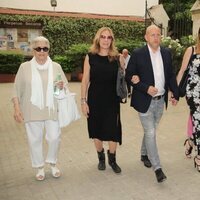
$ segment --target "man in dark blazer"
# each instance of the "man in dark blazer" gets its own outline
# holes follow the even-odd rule
[[[163,182],[168,177],[163,173],[158,153],[156,141],[156,128],[162,116],[164,108],[165,103],[167,108],[168,96],[168,91],[171,90],[170,100],[172,103],[172,105],[176,105],[179,99],[178,92],[178,88],[175,75],[173,71],[171,54],[169,50],[160,46],[161,38],[161,33],[159,28],[154,25],[150,25],[146,30],[145,38],[147,45],[139,49],[133,51],[126,70],[126,79],[133,87],[131,102],[131,106],[138,111],[141,123],[143,127],[144,131],[144,135],[141,148],[141,160],[145,166],[150,168],[152,166],[156,176],[158,182]]]

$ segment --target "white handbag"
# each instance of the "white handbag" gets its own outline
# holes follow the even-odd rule
[[[68,125],[72,122],[77,120],[80,119],[80,115],[76,102],[75,95],[76,95],[75,93],[71,93],[68,89],[68,91],[65,91],[64,89],[60,91],[60,95],[57,97],[58,107],[58,119],[60,127],[64,127]]]

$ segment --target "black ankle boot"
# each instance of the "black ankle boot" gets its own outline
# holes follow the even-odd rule
[[[99,152],[97,151],[99,161],[98,168],[100,170],[105,170],[106,169],[105,160],[105,155],[104,150],[103,148],[101,152]]]
[[[121,168],[117,165],[116,160],[116,154],[114,153],[110,153],[108,149],[107,153],[108,157],[108,162],[111,167],[115,173],[121,173]]]

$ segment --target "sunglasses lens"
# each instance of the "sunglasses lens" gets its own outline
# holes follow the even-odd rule
[[[36,47],[38,48],[34,48],[35,51],[40,52],[41,48],[40,50],[40,47]]]
[[[48,52],[49,50],[49,48],[48,47],[44,47],[43,50],[44,52]]]
[[[48,52],[49,50],[49,48],[48,47],[40,48],[42,47],[40,47],[34,48],[35,51],[40,52],[43,50],[44,52]]]
[[[112,36],[110,36],[100,35],[100,38],[105,39],[111,40],[112,38]]]

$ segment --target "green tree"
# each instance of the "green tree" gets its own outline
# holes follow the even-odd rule
[[[191,14],[190,10],[195,2],[197,1],[195,0],[159,0],[160,5],[162,3],[169,17],[170,17],[169,28],[170,35],[176,38],[180,38],[183,36],[185,36],[191,34],[192,30],[191,29],[192,25]],[[184,24],[188,24],[186,26],[182,25]]]

